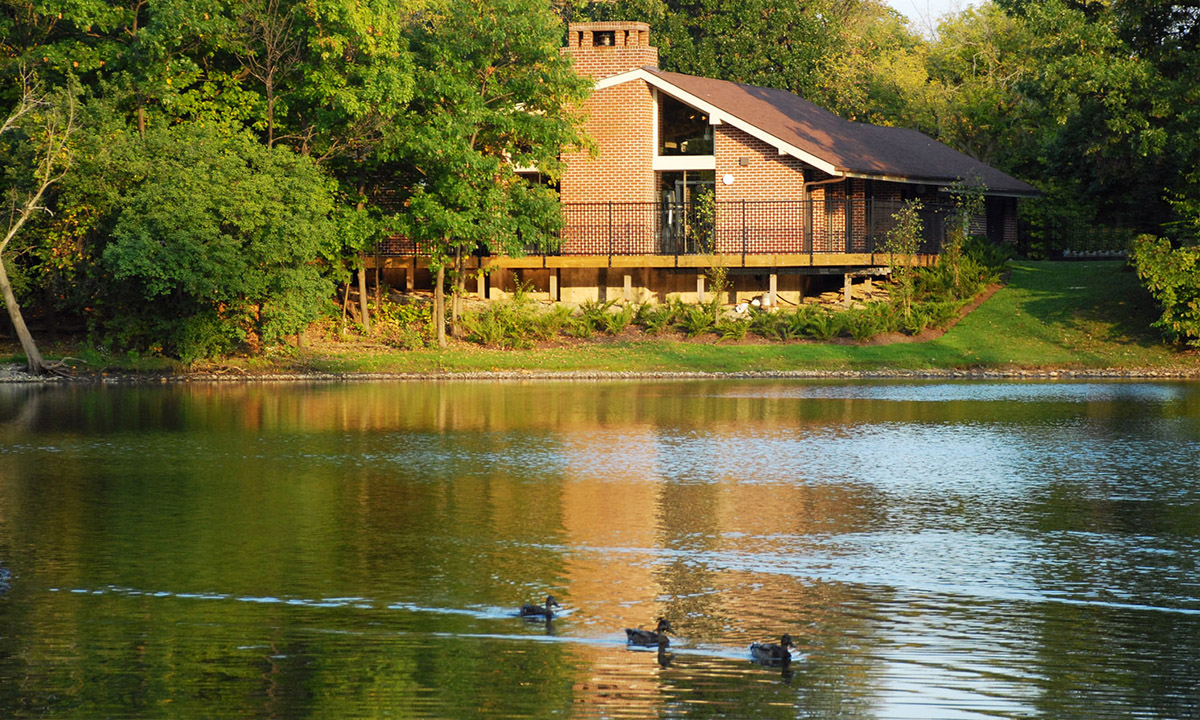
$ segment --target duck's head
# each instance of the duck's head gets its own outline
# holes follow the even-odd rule
[[[782,648],[794,648],[796,647],[790,634],[784,634],[781,639],[781,643],[780,644]]]
[[[557,607],[561,607],[557,601],[553,596],[547,595],[545,603],[546,607],[548,608],[552,606]]]
[[[673,630],[668,620],[662,617],[659,617],[655,631],[657,633],[667,633],[669,632],[673,633]]]

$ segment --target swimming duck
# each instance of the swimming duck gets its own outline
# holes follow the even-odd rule
[[[521,617],[542,618],[549,619],[553,617],[552,606],[562,608],[553,596],[547,595],[544,607],[530,604],[526,604],[521,607],[519,613]]]
[[[659,645],[660,648],[669,645],[669,639],[666,634],[673,631],[668,620],[664,618],[660,617],[655,630],[651,631],[642,629],[625,629],[627,637],[627,643],[632,644],[650,646]]]
[[[784,634],[779,644],[754,642],[750,647],[751,654],[755,661],[762,664],[773,665],[788,664],[791,660],[791,655],[788,648],[796,648],[790,634]]]

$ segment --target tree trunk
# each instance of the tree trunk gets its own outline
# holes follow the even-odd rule
[[[342,307],[342,316],[340,334],[344,336],[346,332],[349,303],[350,282],[348,280],[345,284]]]
[[[382,307],[381,292],[381,258],[378,250],[378,246],[376,246],[374,273],[375,288],[374,301],[377,312]]]
[[[371,331],[369,309],[369,300],[367,292],[367,285],[365,261],[365,254],[360,255],[360,266],[358,270],[359,302],[361,311],[361,319],[363,327],[365,333],[369,335]]]
[[[463,289],[465,260],[461,248],[456,250],[454,261],[455,275],[451,307],[451,322],[453,333],[457,336],[459,331],[459,327]]]
[[[12,324],[27,358],[27,366],[29,371],[34,374],[43,374],[48,370],[24,321],[11,286],[3,261],[0,259],[0,290]]]
[[[438,348],[447,348],[444,305],[444,281],[445,271],[444,266],[439,266],[437,272],[434,294],[434,308],[433,312]]]

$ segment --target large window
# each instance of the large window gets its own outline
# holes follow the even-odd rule
[[[660,92],[659,99],[659,155],[666,156],[695,155],[713,155],[713,132],[708,115]]]

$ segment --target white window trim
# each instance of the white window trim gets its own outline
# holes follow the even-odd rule
[[[687,155],[669,156],[655,155],[653,163],[653,171],[703,170],[716,170],[715,155]]]

